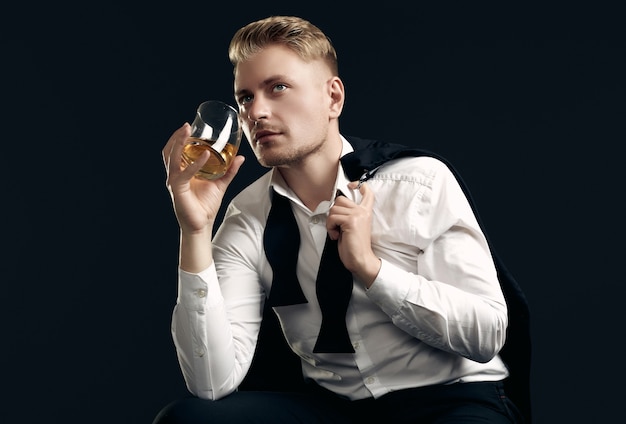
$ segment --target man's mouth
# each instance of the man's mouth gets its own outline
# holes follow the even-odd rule
[[[262,144],[270,140],[268,138],[279,133],[269,130],[257,130],[254,134],[254,138],[255,144]]]

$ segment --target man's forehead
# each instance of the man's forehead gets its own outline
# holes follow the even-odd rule
[[[284,46],[274,45],[266,47],[237,64],[235,68],[235,76],[242,74],[259,73],[270,69],[285,68],[299,64],[306,64],[295,52]]]
[[[273,45],[263,49],[246,60],[239,63],[234,70],[234,79],[235,91],[240,90],[251,89],[257,86],[261,86],[273,81],[281,80],[285,81],[295,79],[299,76],[324,74],[323,69],[327,67],[325,63],[321,60],[304,61],[297,53],[284,46],[277,45]]]

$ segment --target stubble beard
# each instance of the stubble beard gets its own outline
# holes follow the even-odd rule
[[[262,146],[256,155],[259,163],[263,166],[268,168],[277,167],[296,167],[303,163],[306,159],[320,151],[325,141],[321,140],[315,144],[302,146],[295,148],[288,147],[286,150],[272,145],[266,146]]]

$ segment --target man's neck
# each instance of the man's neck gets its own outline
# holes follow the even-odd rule
[[[290,188],[303,203],[306,207],[312,211],[316,209],[320,202],[331,200],[334,194],[333,191],[335,184],[339,167],[339,161],[342,150],[342,142],[340,136],[338,139],[325,141],[331,145],[329,145],[308,157],[297,166],[278,168],[278,170],[285,181]]]

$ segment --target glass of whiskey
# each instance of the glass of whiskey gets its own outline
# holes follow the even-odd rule
[[[195,175],[196,177],[210,180],[218,178],[224,175],[231,164],[238,151],[240,145],[242,134],[238,113],[232,106],[217,100],[209,100],[199,105],[195,118],[191,125],[191,134],[183,149],[182,162],[184,168],[195,161],[204,151],[208,150],[210,155],[206,163]]]

